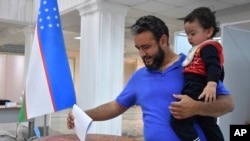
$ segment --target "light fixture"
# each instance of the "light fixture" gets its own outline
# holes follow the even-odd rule
[[[81,39],[80,35],[79,37],[74,37],[74,39],[79,40]]]
[[[186,36],[188,35],[184,32],[179,32],[178,35],[182,36]]]

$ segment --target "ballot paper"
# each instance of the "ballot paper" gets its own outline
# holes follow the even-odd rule
[[[86,135],[88,131],[88,130],[90,127],[93,120],[80,108],[75,104],[74,104],[72,113],[73,112],[74,119],[75,129],[74,127],[77,136],[80,140],[81,141],[85,141]]]

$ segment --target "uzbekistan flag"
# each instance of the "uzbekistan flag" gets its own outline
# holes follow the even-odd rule
[[[38,15],[32,49],[31,52],[26,81],[25,95],[20,112],[19,118],[19,122],[39,116],[69,108],[73,107],[76,102],[75,92],[68,62],[68,60],[64,43],[62,29],[57,2],[57,0],[41,0]]]

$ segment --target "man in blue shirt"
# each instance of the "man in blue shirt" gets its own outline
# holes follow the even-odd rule
[[[163,21],[156,17],[152,16],[145,16],[138,19],[135,24],[131,27],[131,31],[134,37],[135,46],[138,50],[139,54],[144,62],[145,66],[134,73],[130,79],[122,92],[118,95],[116,99],[112,101],[92,109],[85,111],[94,121],[108,120],[121,114],[133,105],[137,105],[141,106],[143,115],[144,131],[144,141],[179,141],[179,139],[170,126],[170,117],[171,113],[176,119],[183,119],[195,115],[210,116],[217,117],[232,111],[234,107],[232,99],[227,90],[222,83],[219,83],[217,90],[220,94],[215,102],[209,106],[203,102],[194,100],[186,95],[180,95],[184,82],[182,71],[182,63],[186,56],[182,54],[179,55],[174,53],[169,46],[169,32],[167,27]],[[73,116],[70,111],[68,118],[68,128],[70,129],[74,128]],[[200,136],[202,141],[206,140],[198,124],[194,124]]]

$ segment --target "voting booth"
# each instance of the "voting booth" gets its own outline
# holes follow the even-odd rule
[[[225,140],[229,140],[229,129],[230,125],[235,124],[245,124],[246,121],[250,119],[250,109],[249,111],[250,104],[249,99],[250,101],[250,93],[249,95],[250,89],[249,85],[250,83],[250,74],[249,76],[250,68],[250,20],[246,21],[243,21],[231,23],[226,23],[221,25],[221,37],[224,51],[225,65],[224,64],[225,70],[225,77],[224,82],[227,87],[230,91],[232,95],[234,101],[235,107],[233,112],[220,117],[220,126],[225,138]]]

